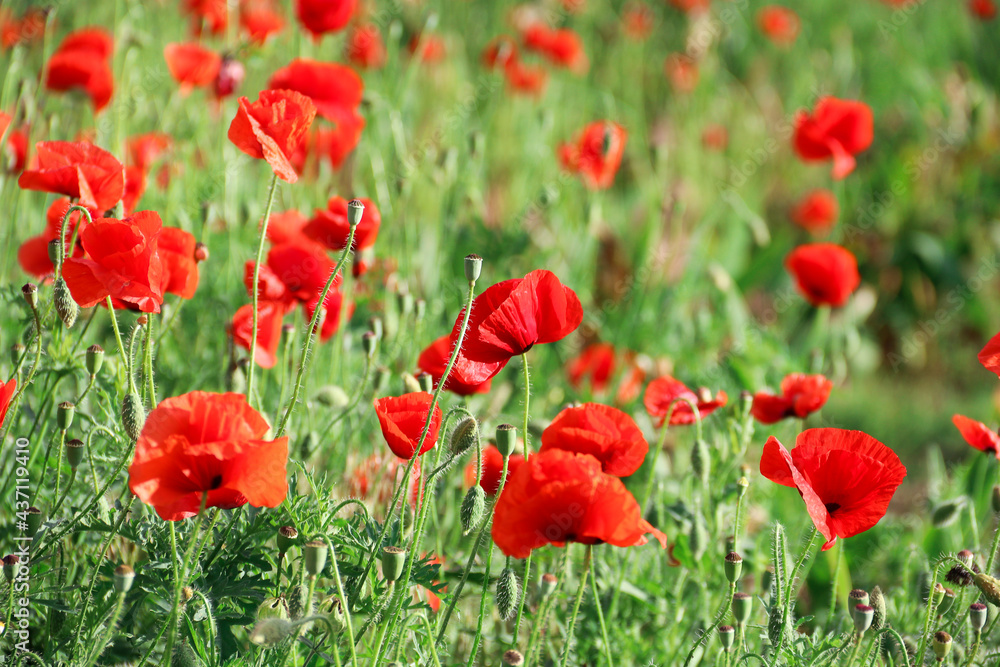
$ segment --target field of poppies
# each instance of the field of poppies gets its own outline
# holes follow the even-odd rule
[[[0,552],[0,663],[22,665],[485,666],[1000,665],[1000,434],[1000,269],[1000,64],[995,0],[816,0],[793,7],[746,0],[133,0],[40,3],[0,1],[0,302]]]

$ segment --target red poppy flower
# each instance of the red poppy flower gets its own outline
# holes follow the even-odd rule
[[[308,302],[317,298],[336,266],[325,253],[317,252],[316,247],[289,243],[272,247],[268,253],[267,262],[268,268],[281,282],[292,297],[301,302]],[[339,275],[334,281],[332,287],[337,287],[343,281]]]
[[[256,344],[256,351],[253,357],[257,364],[262,368],[272,368],[277,362],[277,356],[282,330],[282,320],[287,311],[287,306],[279,301],[258,301],[258,328]],[[239,308],[233,318],[230,329],[235,344],[249,352],[252,338],[253,324],[253,307],[251,303]]]
[[[596,121],[586,126],[574,144],[563,144],[559,149],[559,157],[564,168],[581,176],[588,188],[594,190],[605,189],[611,186],[623,158],[627,132],[621,125],[608,121]]]
[[[240,10],[240,26],[252,41],[258,44],[263,44],[271,37],[281,32],[284,28],[285,22],[283,17],[269,1],[252,0],[242,3]]]
[[[347,25],[355,11],[357,6],[357,0],[296,0],[296,15],[302,26],[318,40],[324,33],[339,31]]]
[[[128,141],[127,147],[129,163],[147,172],[157,159],[171,147],[173,141],[170,135],[157,132],[151,132],[131,137]]]
[[[174,521],[196,515],[207,493],[206,507],[231,509],[248,503],[256,507],[276,507],[284,501],[288,491],[287,479],[288,437],[265,440],[270,427],[266,421],[241,394],[196,391],[166,399],[150,412],[136,444],[134,459],[129,469],[129,487],[139,499],[153,507],[163,520]]]
[[[578,74],[586,72],[589,67],[589,62],[579,35],[570,29],[552,29],[542,23],[534,23],[523,32],[522,39],[526,48],[542,55],[555,65],[566,68]]]
[[[327,158],[333,170],[339,169],[358,144],[363,130],[366,124],[365,120],[356,110],[352,110],[336,121],[336,127],[331,129],[321,128],[317,129],[316,144],[316,150],[319,155]]]
[[[193,235],[178,228],[164,227],[161,231],[158,240],[158,252],[161,258],[163,266],[163,292],[175,294],[185,299],[192,299],[199,283],[198,262],[195,256],[196,246],[196,241]]]
[[[369,501],[376,507],[387,505],[397,486],[403,482],[402,476],[407,465],[406,461],[388,453],[377,452],[364,460],[354,467],[347,481],[347,496]],[[421,460],[417,459],[411,468],[411,472],[406,493],[412,506],[416,509],[420,497],[421,477]]]
[[[112,36],[107,32],[98,28],[85,28],[69,34],[52,55],[47,65],[45,86],[49,91],[63,92],[80,87],[90,97],[96,112],[104,108],[109,102],[113,94],[113,75],[109,61],[113,48]]]
[[[295,59],[287,67],[277,70],[269,81],[268,87],[272,89],[283,89],[295,91],[311,99],[316,108],[316,112],[322,117],[336,122],[345,115],[345,110],[354,110],[360,105],[363,94],[363,81],[350,67],[336,63],[327,63],[304,59]]]
[[[191,92],[192,88],[207,86],[214,83],[221,67],[222,58],[219,54],[196,43],[169,43],[164,49],[164,57],[170,74],[180,85],[180,92],[185,95]]]
[[[622,21],[625,34],[631,39],[637,41],[643,41],[651,35],[655,19],[654,13],[648,4],[640,1],[634,1],[628,3],[625,7],[622,16]]]
[[[438,36],[434,34],[417,34],[412,37],[407,46],[407,49],[411,56],[418,58],[421,62],[429,64],[440,62],[444,59],[447,53],[445,42]]]
[[[521,279],[511,279],[491,286],[474,300],[465,338],[453,371],[462,383],[475,385],[486,381],[498,373],[512,357],[522,355],[537,344],[551,343],[560,340],[576,329],[582,321],[583,313],[580,302],[574,291],[563,285],[553,273],[543,270],[534,270]],[[465,310],[456,320],[451,336],[452,342],[457,341]]]
[[[227,0],[183,0],[183,10],[191,15],[192,31],[196,36],[201,36],[203,27],[207,27],[212,34],[219,35],[224,34],[228,26],[228,13]]]
[[[775,44],[783,46],[788,46],[795,42],[800,28],[800,21],[798,16],[793,10],[780,6],[773,5],[764,7],[758,12],[757,19],[758,25],[765,36]]]
[[[615,349],[611,343],[594,343],[585,348],[577,357],[569,361],[567,365],[567,372],[570,383],[575,390],[580,388],[584,378],[589,376],[592,393],[603,393],[607,388],[608,384],[616,369]]]
[[[676,8],[686,13],[692,13],[690,14],[700,13],[708,10],[710,6],[710,0],[670,0],[670,4]]]
[[[548,72],[543,68],[536,65],[529,65],[516,60],[508,63],[504,68],[504,73],[509,89],[515,92],[533,95],[539,95],[544,91],[548,81]]]
[[[643,519],[639,504],[618,478],[603,472],[599,461],[592,456],[559,450],[551,450],[533,455],[509,477],[495,508],[492,536],[495,543],[507,556],[525,559],[533,549],[549,544],[559,547],[570,541],[586,544],[608,543],[617,546],[634,546],[646,543],[645,533],[652,533],[665,549],[666,536]]]
[[[73,298],[82,307],[90,307],[102,302],[108,297],[144,312],[158,313],[163,299],[163,268],[157,245],[162,226],[160,216],[154,211],[142,211],[122,220],[107,218],[96,219],[81,231],[80,240],[86,256],[82,258],[70,258],[65,261],[62,274]]]
[[[290,293],[285,285],[275,272],[267,264],[263,264],[258,273],[258,302],[265,301],[281,302],[287,311],[295,307],[297,301],[296,297]],[[247,260],[245,264],[244,282],[248,295],[252,297],[254,292],[253,285],[254,260]]]
[[[834,307],[842,307],[860,284],[860,278],[855,257],[849,250],[835,244],[823,243],[800,245],[786,257],[785,264],[787,270],[791,273],[804,297],[815,306],[828,305]]]
[[[45,26],[47,13],[39,8],[28,8],[22,16],[18,17],[6,9],[0,10],[0,48],[8,49],[20,44],[27,44],[40,38],[43,34]]]
[[[794,373],[785,377],[781,384],[781,395],[777,396],[766,392],[760,392],[754,395],[751,413],[757,420],[764,424],[772,424],[788,417],[804,418],[822,407],[826,403],[833,383],[823,375],[809,375]]]
[[[436,405],[426,437],[419,452],[416,451],[427,419],[433,396],[427,392],[411,392],[398,397],[386,397],[374,400],[374,405],[383,435],[390,449],[397,457],[408,460],[415,455],[421,455],[433,448],[437,441],[442,415],[440,407]]]
[[[7,138],[2,148],[5,158],[1,167],[8,173],[18,173],[22,171],[27,160],[28,134],[25,129],[12,129],[8,132],[10,125],[13,120],[12,116],[0,111],[0,138],[7,132]]]
[[[435,386],[439,383],[449,360],[453,349],[451,338],[448,334],[437,339],[421,352],[417,364],[420,370],[431,375]],[[458,395],[464,396],[490,392],[492,380],[476,384],[469,384],[463,383],[456,373],[452,371],[444,388]]]
[[[978,450],[995,455],[1000,460],[1000,435],[982,423],[956,413],[951,420],[968,444]]]
[[[885,514],[894,493],[906,475],[906,470],[893,450],[864,432],[830,428],[814,428],[801,432],[791,453],[772,435],[765,444],[760,464],[760,473],[777,484],[797,488],[816,527],[827,541],[823,546],[824,551],[832,547],[837,537],[848,538],[872,528]]]
[[[490,69],[504,68],[511,63],[518,61],[518,50],[517,45],[514,39],[506,35],[502,35],[489,42],[482,52],[481,59],[484,66]]]
[[[990,340],[978,354],[978,358],[981,364],[988,370],[1000,376],[1000,332]]]
[[[809,193],[799,201],[791,211],[791,218],[799,226],[816,235],[826,235],[834,225],[839,215],[839,205],[835,196],[831,191],[824,189],[818,189]]]
[[[51,203],[46,216],[46,228],[40,235],[30,238],[21,245],[18,252],[18,261],[23,270],[34,277],[41,279],[54,273],[54,267],[48,253],[48,243],[59,238],[63,219],[72,204],[68,198],[61,198]],[[66,256],[81,257],[84,253],[78,233],[75,248],[70,252],[69,244],[77,224],[81,224],[81,233],[87,223],[86,218],[80,211],[76,211],[70,217],[67,226],[67,237],[64,241]],[[92,218],[100,217],[96,210],[90,210]]]
[[[843,179],[854,170],[856,164],[855,155],[867,149],[873,141],[873,115],[871,110],[864,102],[825,97],[819,100],[812,114],[800,112],[796,120],[794,147],[800,158],[805,161],[833,160],[833,178],[837,180]]]
[[[669,376],[664,376],[654,380],[647,386],[644,398],[644,405],[651,417],[658,418],[657,426],[662,426],[669,411],[670,413],[669,425],[688,425],[697,421],[688,401],[695,404],[702,419],[715,410],[726,405],[728,398],[726,392],[721,391],[713,398],[709,389],[702,389],[696,394],[679,381]]]
[[[102,211],[113,208],[123,197],[125,186],[124,167],[112,154],[88,142],[68,142],[55,141],[36,143],[37,168],[24,171],[17,182],[21,188],[66,195],[78,199],[81,205]]]
[[[493,497],[499,488],[499,484],[503,469],[503,457],[497,448],[491,444],[482,449],[482,473],[480,479],[480,485],[488,496]],[[476,462],[473,454],[473,458],[466,466],[464,472],[464,478],[466,486],[471,486],[476,483]],[[525,462],[524,456],[520,454],[512,454],[508,460],[508,478]]]
[[[146,176],[145,171],[138,167],[132,166],[125,166],[125,190],[122,199],[122,203],[126,214],[130,214],[135,211],[146,189]]]
[[[321,315],[322,321],[318,323],[320,339],[325,342],[335,334],[343,321],[349,320],[354,311],[354,304],[349,302],[345,305],[343,292],[332,288],[328,292],[324,301],[325,313]],[[304,304],[304,314],[307,322],[311,322],[317,304],[319,300],[318,295]]]
[[[289,160],[307,132],[316,114],[316,108],[308,97],[292,90],[265,90],[260,93],[258,101],[252,103],[245,97],[239,97],[239,110],[228,131],[228,137],[240,150],[254,158],[265,159],[279,177],[289,183],[297,182],[298,177]]]
[[[727,148],[729,139],[727,127],[719,124],[712,124],[705,127],[702,133],[702,145],[709,150],[722,151]]]
[[[16,390],[17,382],[16,378],[12,378],[5,383],[0,381],[0,426],[2,426],[9,408],[13,396]]]
[[[375,24],[358,25],[352,29],[345,47],[345,55],[349,62],[358,67],[365,69],[377,69],[383,67],[386,61],[386,49],[380,31]]]
[[[984,20],[992,20],[997,15],[997,8],[994,0],[970,0],[969,5],[969,9],[972,14],[978,18]]]
[[[317,253],[325,252],[322,246],[306,235],[304,230],[309,221],[300,211],[294,209],[280,213],[275,213],[270,217],[267,229],[267,239],[274,245],[292,244],[301,246],[314,248]]]
[[[641,467],[649,450],[649,446],[640,429],[629,415],[610,406],[594,403],[587,403],[580,406],[563,409],[542,433],[540,452],[557,449],[591,455],[600,461],[604,472],[619,477],[629,476]]]
[[[665,74],[673,87],[678,93],[691,93],[697,85],[699,78],[699,72],[696,61],[684,54],[675,53],[668,56],[664,65]]]
[[[339,251],[344,249],[350,234],[350,226],[348,220],[348,201],[341,197],[335,196],[328,201],[327,209],[318,209],[303,230],[306,236],[330,249]],[[357,226],[352,247],[355,251],[373,246],[377,238],[381,220],[380,213],[376,205],[370,199],[361,198],[364,209],[361,220]]]

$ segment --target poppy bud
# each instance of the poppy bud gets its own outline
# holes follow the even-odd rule
[[[520,583],[516,574],[511,568],[507,567],[501,573],[496,585],[496,603],[498,611],[502,620],[507,620],[511,618],[517,607],[520,596]]]
[[[478,446],[479,442],[479,433],[477,420],[473,417],[466,417],[456,426],[451,435],[450,446],[451,452],[453,456],[459,456],[474,446]]]
[[[477,484],[469,489],[461,505],[460,516],[463,529],[463,535],[467,535],[479,526],[485,514],[486,500],[486,496],[485,492],[481,486]]]
[[[295,626],[292,622],[286,619],[278,618],[266,618],[257,622],[250,634],[249,638],[252,643],[262,646],[271,646],[281,641],[292,634]]]
[[[735,637],[735,631],[734,627],[727,625],[718,626],[718,631],[723,650],[728,653],[731,649],[734,643]]]
[[[171,667],[201,667],[201,662],[188,642],[184,641],[177,645],[174,650],[171,662]]]
[[[874,610],[871,606],[863,604],[857,604],[854,608],[852,612],[855,630],[859,635],[865,633],[872,625],[874,617]]]
[[[961,549],[956,555],[958,559],[962,562],[968,567],[972,567],[975,557],[974,553],[968,549]]]
[[[505,652],[502,657],[502,664],[506,667],[522,667],[524,664],[524,656],[519,651],[511,649]]]
[[[750,483],[747,477],[741,476],[737,482],[737,492],[738,498],[743,498],[746,494]]]
[[[691,453],[691,462],[692,468],[695,474],[701,481],[703,485],[708,485],[711,468],[711,461],[709,449],[707,443],[700,438],[695,440]]]
[[[189,601],[193,598],[194,594],[194,589],[189,586],[184,586],[181,590],[183,603]]]
[[[75,413],[75,404],[68,402],[63,402],[59,404],[57,412],[57,424],[61,431],[66,431],[71,427]]]
[[[393,583],[400,578],[403,572],[408,551],[404,548],[396,546],[388,546],[383,548],[381,557],[383,576],[388,582]]]
[[[59,239],[51,239],[47,245],[47,252],[50,262],[55,266],[59,265],[61,258],[60,243]]]
[[[870,599],[869,594],[865,591],[861,589],[854,589],[849,592],[847,603],[847,608],[853,615],[853,611],[858,604],[865,605],[869,605]]]
[[[752,609],[753,598],[748,593],[738,592],[733,595],[732,602],[732,612],[734,621],[737,626],[742,626],[746,624],[749,619]]]
[[[245,68],[241,62],[229,56],[225,56],[222,60],[214,82],[214,90],[216,97],[221,98],[233,94],[242,83],[245,77]]]
[[[339,409],[345,408],[349,404],[351,399],[343,389],[337,386],[331,385],[324,385],[317,390],[313,397],[315,401],[328,408]]]
[[[272,618],[288,619],[290,617],[287,603],[284,597],[268,597],[259,606],[257,610],[257,621]]]
[[[372,359],[374,356],[377,348],[378,338],[374,332],[369,331],[362,334],[362,347],[368,359]]]
[[[89,347],[86,352],[85,360],[86,368],[91,376],[96,376],[103,364],[104,358],[104,350],[100,346],[95,344]]]
[[[287,602],[288,606],[289,616],[292,619],[300,619],[307,613],[309,591],[307,586],[299,584],[293,587]]]
[[[872,630],[879,631],[885,626],[886,614],[886,605],[884,596],[879,586],[875,586],[871,592],[869,604],[874,609],[874,614],[872,624]]]
[[[1000,485],[998,485],[993,487],[991,498],[991,505],[994,513],[1000,514]]]
[[[26,283],[22,288],[22,294],[31,309],[35,310],[38,302],[37,287],[34,283]]]
[[[65,443],[67,461],[72,470],[76,470],[83,461],[85,453],[85,444],[76,438]]]
[[[558,580],[556,576],[550,573],[546,573],[541,576],[537,585],[537,594],[539,599],[543,599],[554,592],[558,584]]]
[[[324,568],[327,560],[328,550],[327,544],[321,540],[313,540],[305,544],[304,551],[304,556],[307,573],[311,576],[316,577]]]
[[[969,610],[969,617],[970,623],[974,632],[978,633],[982,630],[986,623],[988,615],[988,609],[985,604],[976,602],[970,605]]]
[[[37,532],[40,528],[43,521],[43,516],[41,510],[34,506],[30,506],[27,510],[27,529],[24,533],[30,537],[34,537]]]
[[[124,594],[129,591],[135,578],[135,573],[132,567],[125,564],[121,564],[114,570],[113,583],[115,592],[119,594]]]
[[[786,625],[783,610],[780,605],[773,605],[769,614],[767,629],[767,636],[772,645],[779,645],[785,630]]]
[[[362,201],[358,199],[351,199],[347,205],[347,211],[348,223],[350,227],[356,227],[361,221],[365,207]]]
[[[10,354],[11,364],[16,367],[19,363],[22,356],[23,356],[26,349],[25,345],[19,343],[15,343],[10,350]]]
[[[228,367],[226,380],[227,387],[231,392],[240,393],[245,393],[247,380],[245,371],[246,365],[242,361],[232,364]]]
[[[344,606],[340,598],[336,595],[329,595],[321,601],[318,607],[318,611],[326,616],[333,628],[333,632],[339,635],[346,627],[346,618]]]
[[[506,458],[512,455],[516,449],[517,441],[517,431],[516,427],[510,424],[500,424],[496,430],[496,446],[501,455]]]
[[[418,393],[424,391],[417,379],[413,375],[403,372],[402,377],[407,393]]]
[[[20,568],[20,558],[16,555],[10,554],[3,557],[2,559],[4,576],[8,582],[12,582],[16,577]]]
[[[709,540],[709,536],[705,524],[705,519],[699,510],[694,515],[688,536],[690,549],[696,559],[700,559],[704,553]]]
[[[53,289],[53,300],[56,312],[66,328],[71,328],[76,321],[79,313],[79,306],[73,298],[65,281],[60,277],[54,282]]]
[[[428,373],[424,372],[417,375],[417,381],[421,390],[430,394],[433,390],[433,376]]]
[[[194,257],[195,261],[199,263],[208,260],[210,255],[209,251],[205,243],[199,242],[195,244]]]
[[[952,524],[958,517],[963,505],[962,501],[951,501],[939,505],[934,511],[932,515],[932,522],[935,527],[939,528],[943,528]]]
[[[939,662],[943,662],[950,652],[952,647],[952,638],[947,632],[939,631],[934,634],[932,646],[935,654]]]
[[[980,573],[973,576],[973,582],[983,595],[987,602],[995,606],[1000,606],[1000,581],[986,574]]]
[[[743,563],[742,557],[734,551],[730,551],[725,557],[724,562],[724,567],[727,580],[731,583],[737,582],[741,576]]]
[[[142,430],[146,417],[145,411],[140,398],[135,392],[128,392],[123,400],[121,414],[123,425],[128,436],[133,441],[137,440]]]
[[[478,280],[481,274],[483,258],[476,254],[470,254],[465,257],[464,263],[465,275],[468,282],[472,283]]]
[[[936,609],[936,613],[941,617],[947,614],[953,606],[956,598],[954,591],[949,588],[944,588],[944,590],[940,601]]]
[[[287,553],[290,548],[295,545],[298,537],[298,532],[293,526],[282,526],[278,529],[277,540],[277,546],[280,554]]]

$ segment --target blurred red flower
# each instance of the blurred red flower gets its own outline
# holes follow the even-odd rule
[[[834,307],[842,307],[860,284],[857,262],[853,253],[839,245],[827,243],[804,244],[796,248],[786,257],[785,266],[794,279],[803,296],[814,306],[828,305]]]
[[[138,204],[146,190],[146,172],[138,167],[129,165],[125,167],[125,190],[122,199],[123,208],[126,215],[133,213],[137,208]]]
[[[493,445],[488,445],[482,449],[482,473],[480,479],[480,485],[488,496],[493,497],[499,488],[499,484],[503,468],[503,457],[497,448]],[[472,459],[466,466],[464,470],[464,479],[466,487],[470,487],[476,483],[476,461],[473,453]],[[512,454],[508,460],[508,479],[525,461],[524,456],[520,454]]]
[[[574,389],[579,389],[582,385],[584,378],[589,376],[591,391],[596,394],[603,393],[607,388],[610,381],[616,370],[616,355],[614,346],[609,343],[593,343],[585,348],[579,355],[567,363],[567,371],[569,382]]]
[[[670,4],[676,8],[686,13],[700,13],[708,10],[710,6],[710,0],[670,0]]]
[[[252,103],[245,97],[239,97],[239,110],[228,131],[228,137],[240,150],[254,158],[265,159],[280,179],[290,183],[296,182],[298,177],[289,160],[307,132],[316,114],[316,108],[308,97],[292,90],[265,90],[260,93],[258,101]]]
[[[483,50],[481,57],[482,64],[486,67],[491,69],[502,68],[513,62],[518,62],[518,49],[515,40],[509,36],[505,35],[501,35],[491,40]]]
[[[306,236],[331,250],[342,251],[345,247],[350,234],[350,226],[348,220],[348,201],[341,197],[335,196],[329,199],[326,209],[318,209],[303,230]],[[380,213],[374,202],[366,198],[359,198],[364,206],[363,215],[356,229],[352,249],[356,251],[372,247],[376,241],[381,221]]]
[[[268,252],[267,265],[271,272],[284,285],[287,292],[296,300],[304,303],[316,299],[335,268],[335,264],[324,252],[320,252],[315,245],[300,245],[293,242],[273,246]],[[343,280],[339,274],[334,281],[332,287],[337,287]]]
[[[576,329],[582,321],[583,313],[580,302],[574,291],[563,285],[553,273],[545,270],[534,270],[521,279],[511,279],[491,286],[474,300],[466,334],[460,353],[452,372],[460,382],[469,385],[482,383],[496,375],[512,357],[524,354],[535,345],[559,341]],[[465,310],[456,320],[451,336],[452,344],[457,341]]]
[[[374,405],[383,435],[391,451],[401,459],[411,459],[415,454],[419,456],[433,448],[437,441],[442,415],[440,407],[435,406],[428,431],[422,447],[417,451],[432,401],[432,395],[427,392],[411,392],[398,397],[387,397],[376,399]]]
[[[1000,333],[998,333],[986,344],[978,354],[978,358],[981,364],[988,370],[1000,376]]]
[[[159,236],[157,246],[163,267],[162,289],[165,294],[170,293],[175,294],[185,299],[192,299],[199,283],[198,261],[195,255],[196,251],[196,241],[193,235],[181,229],[170,227],[163,227]]]
[[[791,210],[791,219],[799,226],[815,235],[825,235],[832,229],[839,215],[839,204],[834,194],[826,189],[816,189],[804,196]]]
[[[52,55],[47,65],[45,86],[49,91],[63,92],[80,87],[91,98],[95,112],[102,110],[109,102],[113,94],[113,75],[110,63],[110,57],[113,51],[113,43],[111,34],[100,28],[84,28],[69,34]]]
[[[151,132],[130,137],[127,143],[128,160],[130,164],[147,172],[156,160],[172,146],[173,141],[170,135],[160,132]]]
[[[991,20],[996,17],[997,12],[997,8],[994,0],[970,0],[969,5],[970,12],[976,17],[983,20]]]
[[[729,137],[727,128],[723,125],[719,124],[710,124],[705,127],[702,133],[702,145],[706,148],[711,150],[722,151],[728,147]]]
[[[617,546],[635,546],[647,543],[645,533],[652,533],[665,549],[666,536],[643,519],[639,504],[618,478],[603,472],[599,461],[592,456],[559,450],[552,450],[530,456],[508,479],[495,508],[492,535],[494,542],[507,556],[526,559],[533,549],[549,544],[561,547],[567,542],[590,544],[608,543]]]
[[[801,111],[796,119],[794,146],[800,158],[805,161],[833,160],[833,179],[838,180],[843,179],[854,170],[856,164],[855,155],[867,149],[873,141],[873,115],[871,110],[864,102],[825,97],[818,101],[812,115]]]
[[[349,320],[355,310],[353,302],[344,303],[344,294],[337,289],[331,287],[324,300],[323,305],[325,312],[318,323],[320,339],[324,342],[328,340],[337,332],[343,321]],[[307,323],[311,321],[319,299],[318,295],[304,303],[304,313]],[[335,282],[340,282],[340,276]]]
[[[48,254],[48,243],[59,238],[63,218],[72,204],[68,198],[59,198],[51,204],[46,214],[46,227],[42,234],[28,239],[20,247],[18,253],[19,264],[26,273],[40,279],[53,274],[54,266]],[[67,226],[67,237],[64,241],[64,250],[66,256],[81,257],[84,253],[78,234],[75,248],[70,252],[69,246],[75,226],[82,223],[81,231],[87,226],[86,218],[80,211],[76,211],[70,216]],[[90,208],[91,218],[99,217],[97,210]]]
[[[328,63],[299,58],[292,61],[289,65],[276,71],[272,76],[268,84],[268,88],[291,90],[306,96],[312,101],[319,116],[337,122],[349,111],[357,108],[361,103],[364,85],[362,79],[349,67],[336,63]]]
[[[662,426],[669,411],[670,415],[669,425],[688,425],[695,422],[696,418],[688,401],[697,406],[699,417],[702,419],[715,410],[726,405],[728,400],[726,392],[720,390],[714,398],[708,389],[704,388],[695,393],[688,388],[681,382],[669,376],[663,376],[654,380],[647,386],[644,398],[644,405],[650,416],[658,419],[657,426]]]
[[[90,307],[102,302],[109,296],[116,301],[144,312],[158,313],[163,300],[163,264],[156,247],[162,226],[160,216],[154,211],[140,211],[125,219],[99,218],[84,227],[80,234],[80,241],[85,253],[84,257],[67,259],[63,264],[62,274],[73,298],[82,308]]]
[[[610,188],[622,161],[627,134],[623,127],[610,121],[596,121],[586,126],[574,144],[564,144],[559,147],[559,156],[563,167],[569,171],[580,175],[589,189],[596,190]]]
[[[284,18],[272,2],[268,0],[242,0],[240,10],[240,25],[251,41],[259,45],[264,43],[271,37],[279,33],[284,29],[285,23]]]
[[[696,61],[684,54],[674,53],[668,56],[664,64],[664,72],[674,89],[681,93],[691,93],[697,85],[699,78],[699,71]]]
[[[417,363],[420,370],[431,375],[435,386],[439,383],[452,353],[453,348],[450,335],[446,335],[437,339],[421,352]],[[445,389],[461,396],[465,396],[489,392],[492,384],[491,380],[476,384],[467,384],[462,382],[460,377],[452,371],[446,384]]]
[[[258,304],[258,328],[256,344],[256,351],[253,358],[261,368],[272,368],[277,362],[277,354],[281,336],[282,320],[288,309],[287,305],[279,301],[261,300]],[[238,309],[233,318],[231,325],[231,334],[235,344],[249,352],[252,338],[253,324],[253,304],[246,304]]]
[[[906,470],[893,450],[864,432],[830,428],[815,428],[800,432],[791,453],[772,435],[765,444],[760,463],[760,474],[778,484],[797,488],[816,527],[826,540],[822,550],[830,549],[838,537],[847,538],[872,528],[885,514],[894,493],[905,477]]]
[[[182,95],[188,95],[194,87],[204,87],[214,84],[221,67],[222,59],[219,54],[196,43],[169,43],[164,49],[164,57],[169,71],[173,79],[179,83]]]
[[[124,167],[112,154],[88,142],[71,142],[54,141],[36,143],[37,168],[23,171],[18,181],[20,188],[66,195],[78,199],[81,205],[102,211],[111,209],[122,199],[125,187]]]
[[[228,26],[228,15],[227,0],[184,0],[182,7],[185,12],[191,15],[191,21],[192,33],[199,37],[202,33],[204,26],[213,34],[218,35],[224,34]]]
[[[296,0],[296,16],[304,28],[312,34],[315,39],[319,39],[324,33],[339,31],[347,25],[355,11],[357,6],[357,0]]]
[[[810,375],[795,373],[786,376],[781,383],[781,396],[765,392],[759,392],[754,395],[751,413],[757,420],[764,424],[772,424],[788,417],[804,418],[822,407],[827,402],[833,383],[822,374]]]
[[[509,89],[517,93],[522,93],[532,95],[539,95],[544,91],[548,81],[548,72],[540,66],[526,64],[515,60],[508,63],[504,68],[504,72]]]
[[[345,55],[349,62],[358,67],[365,69],[377,69],[383,67],[386,61],[386,49],[380,32],[377,26],[373,24],[366,24],[353,27],[345,47]]]
[[[423,63],[432,64],[443,61],[447,53],[447,49],[444,40],[438,35],[430,33],[417,34],[412,37],[407,46],[409,53]]]
[[[787,46],[793,44],[797,38],[800,28],[800,21],[798,15],[792,10],[781,6],[772,5],[762,8],[757,15],[758,25],[765,36],[774,43],[781,46]]]
[[[567,69],[577,74],[585,73],[589,67],[589,61],[583,47],[582,39],[572,29],[552,29],[542,23],[534,23],[522,32],[522,38],[525,48],[541,54],[554,64]]]
[[[594,403],[586,403],[579,406],[563,409],[542,433],[540,453],[555,449],[591,455],[599,461],[605,473],[619,477],[624,477],[634,474],[641,466],[649,450],[649,446],[640,429],[629,415],[610,406]]]
[[[631,39],[637,41],[642,41],[648,38],[652,33],[655,20],[655,16],[650,6],[640,0],[633,0],[625,6],[622,16],[622,21],[625,34]]]
[[[4,159],[0,168],[9,173],[18,173],[22,171],[27,160],[27,153],[29,136],[26,128],[21,128],[8,130],[13,120],[12,116],[4,112],[0,112],[0,137],[7,133],[6,141],[2,147]]]
[[[37,40],[43,35],[47,16],[47,12],[41,8],[32,7],[27,9],[19,18],[7,9],[0,10],[0,49],[8,49],[20,44],[27,44]]]
[[[16,378],[12,378],[5,383],[0,381],[0,426],[2,426],[6,417],[13,396],[16,390],[17,382]]]
[[[129,469],[129,487],[139,499],[153,507],[161,518],[168,521],[177,521],[197,514],[207,493],[206,507],[231,509],[248,503],[256,507],[276,507],[284,501],[288,491],[287,479],[288,437],[265,440],[270,427],[263,417],[251,407],[243,395],[232,393],[219,394],[201,391],[196,391],[166,399],[150,412],[136,444],[134,459]]]
[[[955,413],[952,419],[953,423],[967,443],[975,449],[991,454],[1000,459],[1000,435],[983,423]]]

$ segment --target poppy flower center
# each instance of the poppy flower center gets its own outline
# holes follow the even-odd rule
[[[221,474],[220,474],[213,477],[210,482],[209,489],[207,490],[214,490],[220,488],[222,484],[223,479]]]
[[[840,509],[841,505],[838,503],[826,503],[825,507],[828,513],[828,514],[832,515],[835,511]]]

